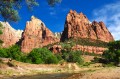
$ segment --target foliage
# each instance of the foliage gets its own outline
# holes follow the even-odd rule
[[[0,57],[10,58],[14,59],[18,61],[24,61],[24,54],[20,51],[20,47],[17,45],[13,45],[15,46],[12,46],[8,48],[1,48],[0,51]]]
[[[63,50],[61,56],[65,61],[75,63],[79,63],[79,64],[83,63],[83,59],[81,57],[81,53],[83,52],[79,51],[67,51]]]
[[[110,42],[108,45],[108,50],[105,51],[102,56],[107,62],[108,63],[114,62],[114,64],[119,64],[120,62],[120,41],[113,41],[115,42]]]
[[[62,43],[67,44],[68,43],[72,45],[78,44],[76,45],[83,45],[84,47],[84,45],[88,46],[92,46],[103,47],[107,47],[107,45],[108,43],[98,40],[94,40],[86,38],[82,39],[84,38],[79,38],[75,40],[72,38],[68,40],[66,40]]]
[[[87,52],[83,52],[85,53],[82,53],[82,55],[86,55],[93,56],[101,56],[101,54],[97,54],[93,52],[91,53]]]
[[[36,3],[36,0],[0,0],[0,14],[4,19],[6,21],[14,21],[15,22],[19,20],[20,18],[18,13],[18,9],[20,9],[22,7],[21,4],[26,3],[27,7],[30,9],[34,6],[39,5],[37,1]],[[61,0],[47,0],[48,4],[52,6],[56,4],[57,3],[61,2]]]
[[[0,36],[2,33],[2,28],[3,26],[1,22],[0,23]],[[1,46],[1,45],[3,42],[0,38],[0,48]]]
[[[53,6],[57,3],[59,3],[63,0],[47,0],[48,4],[52,6]]]
[[[39,49],[35,49],[28,54],[27,59],[30,59],[31,62],[29,63],[33,62],[32,63],[38,64],[42,63],[45,64],[49,64],[53,63],[57,64],[58,62],[58,60],[56,56],[54,55],[53,54],[53,53],[46,48],[37,48]]]
[[[17,45],[13,45],[15,46],[12,46],[8,48],[1,48],[0,51],[0,57],[9,58],[15,59],[15,60],[28,63],[39,64],[56,64],[60,62],[60,61],[64,61],[68,62],[77,63],[81,64],[83,61],[83,59],[81,57],[81,53],[83,52],[79,51],[71,51],[63,50],[62,53],[58,54],[54,54],[49,50],[46,48],[38,48],[34,49],[28,54],[27,55],[23,53],[20,51],[20,47]]]
[[[10,58],[14,59],[18,61],[30,63],[39,64],[43,63],[44,64],[51,64],[52,63],[57,64],[58,63],[58,59],[57,58],[52,52],[45,48],[39,48],[35,49],[32,51],[27,55],[26,55],[20,51],[20,47],[17,45],[13,45],[15,46],[12,46],[8,48],[1,48],[0,51],[0,57],[9,58]]]

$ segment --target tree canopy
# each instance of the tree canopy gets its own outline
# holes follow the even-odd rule
[[[107,50],[103,53],[103,57],[107,60],[108,63],[112,62],[116,64],[120,64],[120,40],[118,41],[110,42],[108,45],[108,50]]]
[[[37,0],[0,0],[0,14],[4,19],[6,21],[14,21],[15,22],[19,20],[20,18],[18,11],[22,6],[21,5],[22,3],[26,3],[27,7],[30,8],[35,7],[33,6],[38,6],[40,3],[37,2]],[[62,1],[60,0],[46,0],[48,3],[48,5],[53,6],[57,3],[60,3]]]

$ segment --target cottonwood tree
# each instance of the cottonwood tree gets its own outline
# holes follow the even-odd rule
[[[0,14],[4,19],[4,21],[14,21],[15,22],[19,20],[20,18],[18,12],[18,10],[23,6],[20,4],[26,3],[26,6],[30,9],[35,6],[39,6],[37,5],[41,4],[36,1],[38,0],[0,0]],[[48,5],[53,6],[57,3],[60,3],[62,1],[60,0],[46,0],[48,3]]]

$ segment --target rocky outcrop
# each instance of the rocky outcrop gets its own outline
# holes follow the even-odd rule
[[[56,37],[60,39],[62,34],[62,32],[56,32],[54,33],[55,37]]]
[[[77,51],[82,51],[83,53],[86,52],[98,54],[102,54],[106,49],[107,51],[107,48],[100,47],[90,46],[84,46],[80,45],[76,45],[72,47],[71,50],[74,51],[79,50]],[[62,49],[63,49],[61,45],[53,45],[53,46],[49,48],[52,52],[56,54],[56,53],[60,53]]]
[[[48,29],[42,21],[33,16],[31,17],[31,21],[29,21],[26,23],[26,27],[22,36],[22,40],[21,49],[22,52],[29,53],[32,49],[42,47],[47,45],[50,44],[57,42],[59,42],[59,39],[55,37],[53,33]]]
[[[92,39],[99,40],[106,42],[109,42],[114,40],[112,35],[111,34],[108,30],[104,23],[103,22],[99,22],[99,23],[95,21],[91,23],[88,19],[83,13],[79,13],[79,14],[75,11],[70,10],[70,11],[67,16],[66,19],[64,30],[61,38],[61,41],[64,41],[65,39],[74,38],[88,38]]]
[[[54,54],[59,53],[61,52],[62,48],[62,46],[60,45],[54,45],[48,49],[54,53]]]
[[[89,46],[84,46],[80,45],[76,45],[72,47],[72,50],[81,50],[82,52],[86,52],[98,54],[103,54],[104,51],[108,49],[106,48],[101,47]]]
[[[3,33],[0,35],[0,39],[4,42],[2,45],[2,47],[8,47],[13,45],[17,43],[21,37],[21,35],[23,31],[21,30],[16,30],[10,26],[11,25],[7,22],[0,22],[2,24],[2,28],[1,28]]]

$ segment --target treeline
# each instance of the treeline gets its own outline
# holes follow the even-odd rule
[[[20,51],[20,47],[17,45],[13,45],[15,46],[12,46],[8,48],[1,48],[0,51],[0,57],[9,58],[19,61],[27,63],[38,64],[56,64],[62,61],[70,62],[79,63],[79,64],[83,62],[82,58],[81,57],[81,53],[83,52],[79,51],[64,51],[63,49],[62,53],[57,54],[53,54],[51,51],[46,48],[38,48],[34,49],[28,54],[26,54]]]

